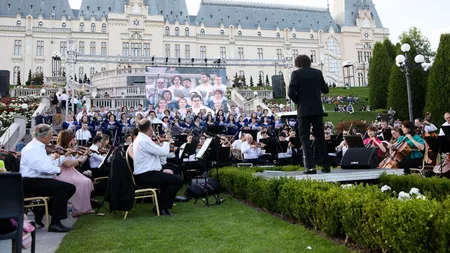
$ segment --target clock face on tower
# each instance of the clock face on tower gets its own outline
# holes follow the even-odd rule
[[[370,36],[368,32],[366,32],[365,31],[364,36],[366,39],[370,37],[368,36]]]
[[[140,24],[140,20],[137,19],[133,21],[133,25],[135,26],[139,26]]]

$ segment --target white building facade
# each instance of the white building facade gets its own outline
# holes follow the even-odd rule
[[[167,58],[173,61],[185,62],[220,59],[222,63],[252,60],[255,64],[248,66],[227,66],[228,79],[232,79],[235,74],[246,76],[248,84],[251,75],[256,84],[260,75],[264,78],[279,74],[287,74],[292,68],[286,68],[286,60],[301,54],[311,55],[313,67],[323,70],[327,83],[341,86],[348,82],[351,86],[363,86],[367,84],[368,63],[371,57],[373,44],[388,37],[389,30],[383,27],[372,0],[335,0],[334,10],[272,4],[261,4],[220,0],[203,0],[196,16],[189,16],[185,0],[83,0],[79,11],[71,9],[68,0],[30,0],[18,1],[0,0],[0,38],[2,46],[0,68],[11,72],[10,84],[16,84],[19,71],[24,84],[29,72],[43,72],[45,77],[50,77],[54,74],[52,70],[52,54],[56,51],[62,54],[61,72],[65,72],[65,63],[68,38],[76,39],[78,59],[74,72],[78,78],[93,77],[97,73],[124,67],[141,68],[150,65],[153,59]],[[346,76],[348,72],[342,68],[344,62],[352,62],[351,79]],[[258,62],[273,62],[272,66],[264,66]]]

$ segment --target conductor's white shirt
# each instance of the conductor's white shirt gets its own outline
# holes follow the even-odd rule
[[[162,168],[160,160],[160,156],[167,156],[170,151],[170,145],[168,142],[164,142],[162,146],[160,146],[152,141],[150,137],[140,132],[134,141],[133,147],[134,159],[133,158],[134,166],[134,174],[137,175],[142,174],[146,172],[153,171],[160,171]]]

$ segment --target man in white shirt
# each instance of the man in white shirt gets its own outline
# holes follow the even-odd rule
[[[21,152],[20,169],[23,179],[23,190],[25,195],[48,196],[52,198],[52,204],[49,210],[52,216],[51,223],[48,229],[49,232],[68,232],[72,229],[61,224],[60,220],[67,218],[67,202],[75,192],[76,188],[74,185],[61,181],[53,179],[54,175],[61,173],[61,168],[54,165],[52,157],[46,154],[45,146],[51,143],[53,131],[50,125],[40,124],[35,127],[33,135],[33,140],[24,147]],[[45,226],[42,223],[42,213],[36,212],[36,223],[40,226]]]
[[[150,111],[147,117],[147,118],[150,122],[152,124],[161,124],[163,123],[160,119],[156,117],[156,115],[155,111]]]
[[[81,111],[77,114],[76,119],[78,121],[80,121],[82,117],[84,112],[85,112],[87,116],[88,114],[86,106],[83,106]]]
[[[246,134],[241,134],[240,139],[236,140],[232,143],[231,149],[232,155],[233,153],[233,158],[237,160],[235,162],[242,160],[242,154],[241,149],[242,143],[246,142]]]
[[[222,83],[222,77],[218,75],[217,74],[214,78],[214,81],[213,90],[222,90],[223,94],[226,94],[227,86]]]
[[[139,133],[133,144],[134,164],[134,172],[136,183],[139,185],[143,185],[160,189],[159,201],[160,215],[173,215],[170,211],[177,193],[182,186],[183,180],[179,177],[172,174],[164,173],[160,161],[160,156],[167,156],[170,151],[170,146],[168,142],[164,142],[161,146],[153,142],[150,137],[153,133],[149,119],[142,119],[138,124]]]
[[[209,113],[214,114],[213,110],[209,108],[204,106],[203,101],[200,95],[195,94],[191,96],[191,98],[192,112],[196,115],[201,111],[199,110],[205,109],[206,113]]]
[[[444,126],[450,126],[450,112],[446,112],[448,113],[445,113],[444,117],[446,121],[446,122],[441,125]],[[442,128],[441,127],[439,135],[441,136],[445,136],[445,134]]]
[[[87,143],[92,137],[90,132],[88,128],[88,124],[84,122],[83,124],[82,122],[82,127],[78,130],[76,132],[76,138],[77,142],[79,142],[83,143],[83,145],[87,144]]]
[[[265,150],[263,150],[260,148],[253,145],[255,145],[253,142],[253,138],[251,134],[247,134],[246,137],[247,141],[241,144],[241,151],[243,155],[244,160],[242,161],[245,163],[261,164],[265,164],[267,162],[262,159],[259,157],[265,154]]]
[[[99,167],[105,158],[106,157],[97,153],[102,146],[101,145],[102,137],[98,135],[96,135],[93,139],[93,143],[91,147],[90,148],[91,150],[96,151],[91,154],[89,158],[89,164],[92,172],[92,176],[93,178],[105,176],[108,176],[110,170],[106,169],[102,170],[103,169]],[[106,166],[101,166],[104,167]]]
[[[201,80],[200,78],[201,84],[195,89],[201,94],[202,98],[204,101],[208,100],[209,97],[213,95],[213,87],[211,84],[210,75],[207,73],[201,73]]]
[[[67,101],[68,97],[65,91],[63,91],[63,92],[59,98],[59,99],[61,102],[61,108],[64,109],[65,109],[67,105]]]

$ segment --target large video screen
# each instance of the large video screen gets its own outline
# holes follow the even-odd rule
[[[183,112],[192,107],[192,112],[196,114],[202,109],[206,109],[207,112],[212,112],[221,109],[228,112],[227,99],[227,77],[225,68],[178,67],[146,67],[146,95],[148,103],[153,105],[159,111],[167,109],[174,111],[175,109]]]

